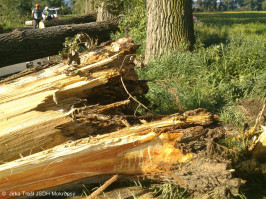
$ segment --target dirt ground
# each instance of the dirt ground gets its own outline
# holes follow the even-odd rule
[[[236,172],[237,176],[246,181],[246,182],[240,190],[244,194],[246,198],[253,198],[266,199],[266,165],[265,161],[260,160],[260,161],[253,159],[251,154],[250,159],[244,160],[236,165]],[[265,103],[263,100],[257,99],[247,99],[239,102],[237,106],[243,115],[244,120],[245,122],[244,126],[245,131],[250,130],[255,124],[258,115],[261,111],[262,108]],[[263,113],[260,121],[260,125],[266,125],[266,108]]]
[[[240,110],[243,114],[244,120],[245,120],[247,124],[246,123],[247,128],[250,127],[254,126],[256,119],[263,106],[263,100],[255,99],[247,99],[242,101],[241,100],[238,104],[239,111]],[[261,119],[261,125],[265,125],[266,123],[266,109],[265,109]]]

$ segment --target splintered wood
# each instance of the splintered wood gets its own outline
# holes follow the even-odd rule
[[[134,54],[138,46],[133,43],[131,38],[124,38],[114,42],[110,43],[91,52],[84,53],[81,57],[82,62],[80,66],[71,66],[61,63],[31,74],[9,81],[0,83],[0,162],[4,162],[13,160],[22,157],[50,148],[67,141],[86,136],[98,134],[113,131],[126,126],[123,122],[123,117],[114,119],[111,128],[111,122],[109,122],[109,127],[104,128],[106,124],[98,122],[104,118],[99,117],[100,112],[97,114],[96,110],[110,110],[104,113],[107,119],[113,118],[111,114],[117,115],[117,111],[126,110],[130,103],[130,101],[123,102],[129,98],[120,82],[120,74],[119,69],[126,55],[130,54]],[[134,66],[130,60],[126,59],[124,63],[124,71],[121,73],[132,93],[137,96],[147,92],[147,87],[144,81],[138,81],[137,73],[133,70]],[[99,131],[96,126],[88,125],[91,121],[100,124],[103,128]],[[88,112],[91,116],[81,116],[83,110]],[[91,106],[92,110],[90,111],[87,106]]]
[[[182,153],[180,148],[175,148],[176,143],[183,137],[183,132],[173,132],[173,129],[200,124],[207,125],[213,123],[213,116],[203,110],[199,110],[190,116],[176,116],[168,117],[162,120],[128,128],[116,132],[69,142],[41,152],[1,165],[0,172],[0,191],[4,191],[7,193],[14,191],[20,192],[25,191],[36,191],[67,183],[84,178],[105,174],[153,174],[168,171],[171,164],[184,162],[191,158],[192,153]]]
[[[0,82],[0,198],[6,198],[13,197],[26,192],[43,191],[59,187],[74,186],[76,182],[86,179],[91,184],[100,177],[118,174],[120,178],[131,176],[146,179],[169,181],[187,188],[204,194],[217,190],[216,197],[225,198],[228,190],[232,193],[237,193],[240,185],[238,179],[232,178],[232,172],[228,160],[208,159],[198,159],[197,155],[205,149],[211,149],[212,141],[223,136],[223,132],[215,129],[215,116],[203,109],[199,109],[165,117],[149,115],[137,117],[134,115],[137,104],[132,100],[134,96],[138,96],[147,93],[148,89],[146,82],[139,80],[135,71],[132,57],[139,45],[134,44],[131,38],[127,37],[105,44],[90,52],[82,53],[81,58],[81,64],[77,66],[69,66],[63,62],[21,77]],[[204,180],[204,184],[199,181]]]

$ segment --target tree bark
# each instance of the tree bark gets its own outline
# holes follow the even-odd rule
[[[41,21],[39,25],[39,28],[45,28],[53,26],[63,25],[72,24],[78,24],[94,22],[96,21],[96,13],[93,13],[88,15],[79,17],[75,17],[63,19],[49,20]]]
[[[96,9],[96,5],[94,4],[96,4],[95,0],[86,0],[86,4],[84,5],[86,5],[85,12],[87,14],[97,11]]]
[[[97,22],[99,23],[94,22],[85,24],[67,25],[63,25],[42,29],[32,30],[14,31],[10,33],[0,34],[0,67],[28,61],[48,56],[56,55],[63,47],[63,43],[66,37],[72,37],[78,33],[82,32],[87,33],[90,37],[95,39],[97,38],[99,43],[106,41],[110,39],[110,33],[118,30],[118,18],[109,21]]]
[[[85,3],[85,13],[87,16],[88,12],[88,8],[89,0],[86,0]]]
[[[98,6],[97,18],[97,22],[103,21],[111,19],[115,17],[115,15],[114,15],[107,10],[105,6],[105,4],[103,1],[99,7]]]
[[[88,10],[90,12],[96,12],[97,11],[96,4],[96,0],[91,0],[89,1]]]
[[[193,21],[192,14],[192,0],[147,0],[147,11],[148,15],[146,47],[145,60],[146,64],[150,58],[154,58],[172,50],[178,50],[182,47],[183,43],[188,45],[188,49],[192,49],[195,42],[194,33]]]

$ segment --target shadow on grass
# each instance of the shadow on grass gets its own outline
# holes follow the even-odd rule
[[[227,34],[221,35],[223,36],[216,34],[218,33],[210,33],[212,34],[207,34],[206,37],[202,38],[202,42],[205,48],[206,48],[212,45],[217,45],[222,43],[226,44],[228,35]]]

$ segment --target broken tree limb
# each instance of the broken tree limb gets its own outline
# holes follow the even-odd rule
[[[127,126],[127,123],[123,117],[118,115],[118,113],[130,113],[129,108],[132,102],[126,101],[128,96],[121,84],[119,68],[124,57],[129,53],[134,53],[137,45],[133,43],[131,38],[124,38],[101,47],[93,51],[85,53],[81,55],[81,65],[76,67],[74,72],[69,76],[68,73],[71,66],[61,63],[31,74],[26,75],[13,80],[3,81],[0,86],[0,162],[6,162],[19,158],[21,154],[23,157],[55,146],[64,142],[92,135],[101,134],[118,130]],[[147,90],[147,86],[145,82],[138,80],[138,76],[134,70],[134,66],[129,59],[126,63],[127,66],[122,73],[130,92],[136,95],[146,94]]]
[[[110,39],[110,33],[118,31],[118,18],[107,21],[89,23],[85,24],[81,24],[63,25],[45,28],[46,29],[35,29],[19,31],[14,31],[10,33],[0,34],[0,67],[33,60],[39,58],[48,56],[57,55],[59,51],[63,49],[63,43],[66,37],[72,37],[78,33],[82,32],[87,33],[90,37],[94,39],[98,39],[98,42],[104,42]]]
[[[170,180],[171,174],[164,178],[167,171],[171,170],[184,181],[188,188],[197,187],[192,183],[188,182],[193,176],[183,173],[186,168],[182,170],[178,167],[181,163],[185,163],[189,166],[190,174],[198,170],[204,172],[206,177],[210,177],[207,172],[210,170],[217,173],[212,176],[220,179],[213,184],[208,184],[204,190],[207,191],[224,186],[226,190],[233,186],[233,183],[225,186],[224,181],[231,180],[231,173],[229,164],[214,164],[215,167],[208,168],[208,164],[202,162],[203,166],[199,167],[197,162],[190,161],[196,153],[189,152],[185,152],[177,145],[186,134],[186,127],[193,127],[197,125],[208,127],[213,123],[214,119],[213,115],[202,109],[198,109],[181,115],[175,115],[153,122],[138,126],[135,126],[111,133],[82,139],[66,143],[44,151],[7,163],[0,166],[0,196],[3,190],[7,195],[14,190],[18,193],[42,190],[86,178],[92,178],[101,175],[115,174],[124,175],[143,175],[156,180]],[[207,133],[198,133],[200,137],[194,137],[196,140],[191,140],[191,144],[201,140],[205,137],[207,137]],[[236,191],[240,184],[236,184],[234,188]],[[178,175],[179,170],[184,174]],[[193,171],[194,164],[197,168]],[[184,130],[180,130],[183,126]]]
[[[216,116],[203,109],[199,109],[165,117],[159,116],[147,117],[145,121],[133,116],[136,104],[129,99],[128,92],[134,96],[145,94],[148,90],[145,80],[140,82],[134,68],[133,60],[127,55],[134,54],[138,46],[134,44],[131,38],[127,37],[108,43],[90,52],[82,53],[81,58],[81,64],[76,66],[69,66],[63,62],[16,79],[2,81],[0,85],[0,156],[1,161],[0,170],[0,198],[20,197],[22,193],[50,190],[74,184],[78,181],[86,179],[87,183],[94,183],[101,178],[118,174],[121,179],[126,177],[141,178],[145,180],[170,181],[189,190],[210,195],[207,197],[231,198],[230,194],[236,194],[241,184],[239,179],[232,178],[233,171],[227,159],[212,156],[213,144],[224,135],[215,122]],[[121,83],[121,75],[127,92]]]
[[[49,20],[45,20],[40,22],[39,27],[40,29],[49,27],[54,26],[62,25],[73,24],[78,24],[94,22],[96,21],[97,14],[95,13],[94,13],[87,15],[83,16],[67,18],[61,19]]]
[[[38,190],[62,184],[82,178],[94,176],[100,174],[109,174],[118,173],[133,174],[156,171],[163,171],[163,169],[157,169],[157,167],[172,162],[184,161],[189,158],[192,154],[180,155],[180,150],[170,148],[171,144],[174,145],[175,141],[182,136],[182,133],[168,133],[165,131],[176,127],[180,127],[192,125],[200,123],[207,124],[212,122],[212,115],[201,111],[194,115],[185,117],[183,116],[178,117],[174,116],[160,121],[126,129],[116,132],[94,137],[86,138],[54,147],[54,148],[47,150],[1,165],[0,171],[1,181],[1,186],[0,191],[4,190],[7,192],[12,189],[29,191],[34,190]]]

